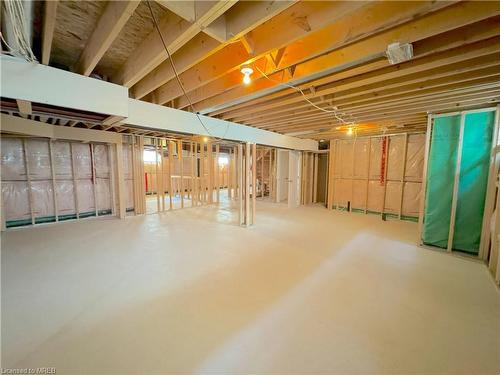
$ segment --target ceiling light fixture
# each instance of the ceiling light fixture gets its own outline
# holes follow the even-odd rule
[[[253,72],[253,69],[249,66],[246,65],[241,68],[241,73],[244,75],[243,79],[243,83],[245,83],[247,85],[251,83],[251,79],[250,76]]]

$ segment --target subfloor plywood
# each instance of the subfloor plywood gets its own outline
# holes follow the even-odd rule
[[[58,374],[189,373],[261,374],[310,373],[468,373],[500,373],[500,294],[483,264],[415,247],[416,223],[394,221],[382,222],[379,217],[329,211],[317,206],[288,209],[282,204],[258,202],[257,226],[247,229],[236,226],[236,211],[228,205],[192,208],[159,214],[117,219],[93,219],[7,232],[2,235],[2,367],[35,367],[56,366]]]

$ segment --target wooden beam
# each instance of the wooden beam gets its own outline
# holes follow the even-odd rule
[[[438,78],[425,79],[425,75],[421,81],[401,86],[386,89],[383,83],[376,89],[372,89],[367,92],[360,88],[357,95],[342,98],[339,94],[339,99],[335,101],[336,106],[339,107],[350,105],[361,107],[379,103],[390,103],[404,101],[410,99],[415,99],[432,95],[445,95],[448,93],[459,93],[494,87],[498,86],[497,77],[500,73],[491,68],[486,68],[464,73],[460,73]],[[253,126],[265,121],[268,124],[276,120],[286,119],[319,112],[315,107],[308,105],[305,101],[305,105],[290,105],[271,110],[255,113],[250,116],[235,117],[233,121],[240,123],[251,122]],[[333,101],[326,98],[322,100],[314,100],[313,102],[320,107],[327,109],[331,109]]]
[[[176,14],[189,22],[194,22],[196,17],[195,10],[195,1],[189,0],[178,1],[166,0],[156,0],[156,2],[165,8]]]
[[[76,63],[74,71],[78,73],[86,76],[90,75],[95,67],[118,35],[127,21],[141,2],[136,0],[130,1],[109,1],[106,6],[93,32],[80,56],[78,62]]]
[[[234,69],[240,65],[251,61],[253,55],[265,58],[265,54],[294,41],[305,35],[307,31],[296,25],[297,19],[306,14],[313,26],[318,28],[334,21],[347,12],[361,7],[363,3],[359,2],[300,2],[245,35],[240,35],[240,40],[244,49],[247,53],[239,56],[234,56],[230,59],[218,55],[215,62],[204,61],[181,75],[185,86],[188,91],[192,90],[202,85],[202,82],[207,83],[230,70]],[[169,82],[158,89],[156,96],[159,103],[164,103],[182,94],[178,87]],[[270,38],[274,47],[266,50],[259,48],[259,44]],[[280,30],[290,29],[294,31],[282,34],[274,31],[279,24]],[[217,71],[213,70],[216,65]]]
[[[164,47],[159,34],[155,27],[145,39],[132,53],[121,69],[112,77],[113,82],[117,83],[126,87],[130,87],[138,81],[167,58],[167,54]],[[195,36],[199,32],[198,27],[186,21],[175,14],[171,13],[164,16],[161,20],[157,20],[161,34],[171,54],[178,50],[184,44]]]
[[[219,42],[211,37],[200,33],[187,43],[176,52],[172,56],[176,69],[179,74],[185,71],[217,51],[222,48]],[[175,78],[175,74],[172,68],[171,62],[167,60],[163,62],[150,72],[132,87],[130,91],[134,98],[139,99],[143,97],[170,80]],[[233,49],[229,47],[231,54]]]
[[[223,121],[205,116],[200,116],[204,126],[198,120],[195,114],[149,103],[142,101],[133,99],[129,99],[129,116],[125,121],[125,123],[134,127],[140,127],[154,129],[161,131],[169,131],[211,137],[217,137],[241,142],[252,141],[264,145],[301,150],[305,149],[313,151],[317,149],[317,142],[281,135],[273,132],[269,132],[239,124]]]
[[[229,39],[227,32],[227,28],[225,14],[223,14],[217,19],[209,25],[203,29],[203,32],[211,37],[221,43],[226,43]]]
[[[161,34],[171,55],[184,45],[203,29],[216,19],[234,4],[234,2],[221,0],[217,1],[203,2],[198,6],[195,7],[196,13],[196,20],[192,23],[187,21],[173,13],[168,14],[158,21]],[[152,31],[132,54],[119,72],[113,77],[113,81],[127,87],[131,87],[152,70],[168,58],[168,57],[158,31],[154,28]]]
[[[500,17],[493,17],[480,22],[469,25],[413,43],[414,54],[415,58],[422,57],[434,53],[476,42],[497,36],[500,32]],[[388,66],[390,65],[387,60],[383,59],[335,73],[309,82],[298,87],[306,91],[310,86],[318,87],[331,82],[361,74]],[[256,104],[264,102],[291,94],[297,94],[293,89],[283,89],[274,93],[232,106],[229,110],[231,111],[243,108],[249,106],[255,108]],[[217,80],[189,94],[192,102],[197,102],[202,99],[204,94],[211,91],[210,86],[220,81]],[[241,78],[239,77],[227,82],[225,91],[238,85],[241,83]],[[226,119],[235,118],[229,114],[226,114],[227,110],[222,109],[211,113],[214,115],[222,115],[222,118]],[[180,105],[185,103],[180,103],[183,99],[181,96],[178,100]],[[198,93],[198,91],[207,88],[204,92]],[[222,90],[218,90],[215,86],[217,92],[222,92]]]
[[[53,0],[51,1],[45,1],[44,6],[43,31],[42,29],[42,58],[41,60],[42,64],[49,65],[52,43],[56,20],[56,16],[57,10],[58,0]]]
[[[395,40],[403,40],[409,42],[413,42],[432,37],[438,34],[447,32],[454,29],[498,15],[500,11],[497,7],[493,7],[491,3],[484,2],[480,3],[459,3],[415,20],[379,33],[372,37],[363,39],[304,63],[297,65],[293,79],[304,79],[314,74],[325,74],[335,69],[339,71],[355,65],[366,63],[367,56],[382,56],[387,46]],[[242,86],[211,98],[197,104],[197,110],[203,113],[212,112],[224,106],[229,106],[236,100],[245,101],[245,96],[252,99],[259,93],[276,86],[276,81],[284,83],[293,83],[292,79],[284,79],[280,73],[271,75],[272,81],[262,79],[258,81],[254,81],[251,86]],[[291,47],[287,47],[286,55]]]
[[[281,67],[290,67],[305,60],[321,55],[334,49],[370,34],[407,21],[417,14],[421,15],[440,8],[450,3],[415,2],[407,7],[394,7],[393,3],[378,2],[372,6],[366,8],[362,2],[301,2],[288,9],[267,23],[252,31],[245,39],[253,41],[246,46],[251,50],[256,58],[265,58],[266,54],[288,45],[280,62]],[[189,91],[208,83],[220,76],[215,72],[205,71],[202,66],[192,73],[186,72],[183,77],[186,89]],[[343,27],[354,19],[371,19],[372,11],[380,15],[376,22],[367,22],[361,27],[340,32],[329,32],[327,38],[322,30],[326,25],[342,21]],[[182,94],[177,87],[172,86],[160,88],[158,103],[164,103]],[[242,64],[253,62],[253,59],[249,58],[235,62],[230,70]],[[303,49],[306,43],[308,47],[308,56],[295,53],[293,51]],[[306,18],[311,30],[307,30],[300,26],[300,20]],[[328,44],[320,41],[327,40]],[[273,69],[266,72],[271,74]],[[279,29],[279,33],[274,32]],[[303,39],[307,37],[307,42]],[[387,44],[382,49],[383,52]],[[387,18],[388,13],[391,17]]]
[[[245,35],[240,38],[240,41],[250,57],[254,56],[255,54],[255,43],[251,35]]]
[[[360,115],[377,112],[386,113],[392,110],[396,110],[400,111],[406,108],[416,107],[419,105],[436,105],[443,101],[459,101],[463,98],[487,98],[500,89],[500,81],[487,86],[473,87],[449,92],[445,90],[436,94],[432,94],[420,97],[411,97],[401,100],[396,97],[392,99],[383,99],[378,102],[363,106],[349,106],[340,108],[340,110],[347,113],[355,118]],[[251,124],[265,129],[269,129],[278,130],[280,126],[289,126],[294,124],[301,125],[300,123],[308,120],[321,118],[336,120],[331,113],[327,113],[316,110],[315,113],[308,113],[304,115],[297,115],[283,116],[283,119],[271,119],[261,122]]]
[[[218,61],[225,61],[235,52],[232,47],[232,42],[277,14],[292,5],[295,1],[243,1],[236,4],[230,10],[208,26],[203,31],[211,36],[200,33],[197,37],[193,38],[193,43],[189,43],[178,51],[173,57],[178,72],[182,73],[205,58],[225,47],[230,49],[229,53],[221,52]],[[133,97],[139,99],[143,97],[160,86],[175,78],[169,61],[165,61],[152,71],[133,87],[132,92]],[[226,46],[218,44],[220,41],[218,36],[214,34],[216,28],[220,27],[219,22],[222,17],[226,24],[226,34],[229,44]],[[188,7],[189,1],[167,1],[174,6],[180,5]],[[189,16],[183,15],[179,12],[180,16],[189,21]],[[248,60],[248,54],[243,57]],[[155,102],[154,100],[149,99],[147,100]],[[192,20],[194,20],[194,9],[193,16]]]
[[[27,115],[31,115],[32,113],[32,109],[31,102],[25,100],[21,100],[17,99],[16,102],[20,113],[25,116]]]
[[[421,58],[412,60],[402,64],[390,66],[360,75],[332,82],[316,88],[316,93],[305,93],[305,96],[310,99],[325,97],[329,95],[333,98],[338,98],[342,96],[340,93],[349,94],[347,90],[356,91],[366,91],[379,85],[383,82],[386,88],[391,84],[400,86],[410,82],[410,80],[420,80],[424,79],[428,76],[421,73],[426,70],[435,69],[435,74],[449,75],[451,70],[446,67],[454,63],[459,64],[460,69],[466,69],[469,63],[465,62],[467,59],[480,62],[480,56],[483,56],[500,51],[499,37],[488,40],[471,45],[468,45]],[[243,110],[238,111],[239,115],[249,115],[258,111],[274,109],[281,106],[294,104],[302,102],[305,105],[303,96],[299,94],[293,94],[281,99],[269,100],[264,104],[257,106],[251,106]],[[218,96],[217,101],[221,100],[223,96],[227,98],[226,93]],[[254,82],[252,86],[255,87],[258,82]],[[231,95],[239,95],[233,92]],[[471,65],[471,70],[475,65]]]

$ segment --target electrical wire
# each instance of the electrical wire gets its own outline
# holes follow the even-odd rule
[[[28,36],[25,13],[23,4],[21,0],[5,0],[3,3],[10,20],[12,28],[13,36],[17,45],[17,49],[8,44],[2,34],[1,39],[8,49],[10,55],[21,57],[30,62],[36,62],[37,60],[31,48]]]
[[[330,110],[320,107],[307,98],[307,97],[301,88],[287,83],[278,81],[273,79],[256,66],[255,65],[256,70],[260,72],[265,78],[279,85],[287,87],[292,89],[301,94],[305,101],[317,109],[323,112],[330,113],[340,122],[345,125],[350,125],[352,126],[356,123],[353,121],[347,121],[340,116],[346,116],[347,114],[338,111],[334,109]],[[348,115],[352,117],[352,115]]]
[[[193,112],[202,126],[211,138],[220,141],[224,139],[226,135],[229,128],[229,122],[227,123],[226,128],[222,137],[220,138],[212,135],[208,127],[204,123],[201,118],[199,114],[195,109],[193,104],[182,83],[180,77],[176,68],[169,50],[165,41],[162,34],[155,16],[153,12],[150,4],[150,0],[146,1],[155,27],[160,37],[162,43],[166,52],[173,71],[177,81]]]

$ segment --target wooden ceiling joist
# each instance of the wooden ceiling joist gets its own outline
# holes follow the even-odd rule
[[[283,29],[288,29],[294,32],[284,33],[271,32],[276,28],[276,22],[274,18],[258,27],[240,39],[242,49],[245,53],[234,54],[229,60],[221,51],[220,56],[216,56],[210,61],[204,61],[181,75],[186,90],[190,91],[197,88],[203,83],[207,83],[236,68],[243,64],[258,58],[265,59],[265,55],[273,51],[276,46],[283,46],[294,41],[309,33],[297,24],[297,18],[303,17],[306,13],[314,27],[324,26],[327,22],[334,22],[337,18],[348,10],[353,11],[360,7],[363,3],[321,2],[300,2],[275,17],[279,19]],[[179,96],[183,93],[173,79],[159,88],[154,95],[158,103],[162,104]],[[267,39],[272,39],[273,48],[268,50],[257,49],[260,43]]]
[[[319,98],[313,99],[316,104],[322,106],[325,102],[331,107],[334,101],[339,105],[346,105],[366,102],[371,100],[377,102],[388,100],[392,97],[413,97],[423,93],[433,92],[441,90],[450,90],[469,86],[484,85],[493,81],[498,81],[500,73],[498,66],[494,66],[488,68],[473,70],[469,72],[448,75],[443,77],[435,78],[422,76],[422,80],[408,84],[402,81],[402,85],[398,85],[388,89],[383,83],[375,87],[371,87],[368,91],[363,87],[347,91],[344,98],[342,93],[338,93],[333,97]],[[314,110],[314,107],[305,102],[301,104],[294,103],[283,107],[271,109],[263,112],[255,113],[248,116],[235,117],[234,121],[243,123],[251,121],[269,120],[275,118],[281,118],[291,111],[301,111]]]
[[[500,83],[476,86],[461,88],[453,90],[448,87],[423,95],[422,92],[391,96],[391,98],[382,98],[371,102],[356,106],[338,106],[339,111],[346,111],[349,113],[367,108],[384,108],[393,106],[397,106],[405,104],[417,104],[426,102],[430,102],[435,99],[446,97],[454,97],[461,94],[482,93],[486,94],[493,89],[500,87]],[[258,126],[264,128],[272,128],[274,125],[289,121],[291,123],[299,123],[305,119],[317,118],[325,113],[315,108],[309,107],[302,111],[295,111],[279,117],[268,118],[262,117],[250,122],[251,126]],[[323,105],[324,109],[331,109],[331,106]],[[330,113],[329,117],[334,117]],[[320,102],[318,105],[322,106]]]
[[[306,94],[307,98],[322,97],[333,99],[332,95],[335,94],[335,98],[339,98],[340,92],[347,96],[350,92],[346,90],[353,90],[352,95],[359,94],[359,87],[363,92],[381,85],[387,88],[394,87],[425,79],[439,75],[444,76],[449,75],[454,71],[449,67],[452,63],[456,69],[470,69],[467,60],[478,61],[479,65],[488,63],[495,64],[494,57],[486,58],[480,58],[500,51],[499,37],[474,44],[475,49],[467,46],[457,48],[439,53],[439,58],[432,56],[428,56],[398,65],[394,65],[371,72],[337,81],[316,88],[315,94]],[[260,111],[275,109],[287,105],[299,103],[307,105],[300,94],[291,94],[283,98],[271,100],[258,106],[249,106],[244,109],[237,111],[238,116],[254,114]],[[473,65],[470,70],[478,69],[477,63]]]
[[[92,35],[86,45],[78,61],[75,66],[74,71],[88,77],[117,36],[127,21],[141,2],[137,0],[131,0],[129,1],[111,1],[107,4],[103,14],[102,14]]]
[[[117,96],[137,99],[132,106],[155,111],[151,103],[161,105],[156,120],[162,122],[165,107],[201,113],[212,119],[225,120],[277,133],[298,134],[303,138],[342,137],[348,124],[356,123],[360,134],[425,129],[427,112],[469,108],[500,102],[500,7],[496,1],[318,1],[158,0],[96,1],[84,2],[44,1],[42,27],[35,27],[35,41],[40,41],[41,62],[66,69],[88,77],[93,71],[103,80],[122,85],[123,93],[107,85],[103,90]],[[87,127],[125,133],[163,132],[152,121],[148,130],[140,126],[140,119],[134,117],[134,124],[127,124],[127,108],[111,104],[102,112],[103,103],[91,98],[84,104],[73,103],[76,96],[47,93],[46,105],[60,101],[73,108],[90,108],[109,117],[99,122],[82,121],[75,125],[72,118],[50,117],[46,120],[62,126]],[[20,91],[10,78],[3,83],[11,111],[23,116],[46,116],[35,111],[42,90],[39,86],[43,75],[23,74],[14,69],[19,81],[30,82],[32,92]],[[387,46],[395,42],[412,44],[413,56],[407,61],[391,66],[386,55]],[[252,83],[244,86],[240,68],[247,64],[253,68]],[[151,17],[152,11],[173,60],[168,55]],[[74,83],[82,84],[81,97],[91,97],[85,90],[88,82],[79,82],[74,74]],[[333,109],[340,113],[344,122],[325,112]],[[2,60],[9,70],[15,66],[2,55]],[[23,102],[33,102],[32,115]],[[60,84],[54,92],[66,92]],[[178,72],[183,89],[179,84],[174,69]],[[20,99],[19,109],[12,99]]]
[[[160,31],[170,53],[173,54],[190,40],[204,28],[225,12],[234,3],[221,0],[219,1],[203,2],[203,6],[197,14],[197,19],[193,22],[189,22],[180,17],[176,14],[171,12],[163,17],[161,20],[157,20]],[[168,57],[160,36],[155,27],[144,42],[134,51],[125,64],[117,73],[113,78],[113,81],[128,87],[132,86],[160,64]]]
[[[199,34],[200,40],[193,44],[189,43],[172,56],[178,73],[183,73],[197,63],[215,53],[220,53],[216,61],[212,62],[212,66],[219,61],[227,61],[228,57],[233,54],[239,57],[241,46],[235,46],[233,42],[243,34],[246,33],[293,4],[291,1],[284,1],[274,2],[261,1],[257,2],[247,2],[235,4],[229,11],[223,14],[228,42],[220,45],[220,42],[208,28],[203,29],[204,33]],[[174,79],[175,76],[169,61],[165,61],[149,73],[132,88],[131,91],[134,98],[142,98],[159,87]],[[180,6],[178,1],[168,1],[169,5],[174,6]],[[213,25],[213,23],[209,26],[221,27],[221,24]],[[241,58],[248,59],[248,53]],[[247,12],[246,16],[241,12]],[[221,50],[225,47],[227,51]]]
[[[44,5],[44,9],[42,39],[42,58],[41,60],[42,64],[48,65],[49,64],[53,38],[55,26],[56,16],[57,10],[58,0],[54,0],[52,1],[45,1]]]
[[[415,58],[472,43],[496,36],[500,34],[500,17],[497,16],[483,21],[431,37],[414,43],[413,46]],[[386,59],[377,61],[352,68],[315,80],[299,86],[301,89],[306,90],[312,86],[317,87],[327,83],[375,70],[389,65]],[[289,94],[296,94],[294,90],[285,87],[284,89],[268,95],[232,106],[228,110],[232,111],[249,106],[255,107],[256,104],[285,96]],[[190,94],[192,102],[200,101],[200,96],[206,95],[206,91],[197,95],[198,90],[204,90],[205,86]],[[228,118],[226,114],[228,109],[224,109],[212,112],[211,115],[222,115],[223,118]],[[179,109],[185,107],[185,102],[183,96],[177,100],[179,104]],[[238,85],[241,80],[238,76]],[[230,82],[225,84],[230,86]]]
[[[293,80],[310,76],[315,73],[330,69],[336,66],[342,66],[349,62],[354,63],[362,60],[371,55],[375,56],[385,51],[387,45],[396,40],[413,42],[427,38],[488,18],[495,16],[500,13],[499,7],[492,3],[482,2],[480,3],[458,3],[423,17],[388,30],[373,36],[351,44],[297,66],[295,70]],[[273,81],[259,79],[250,86],[237,88],[198,103],[197,110],[203,113],[212,112],[219,107],[266,89],[273,88],[277,84]],[[272,75],[273,80],[279,81],[281,77]]]

